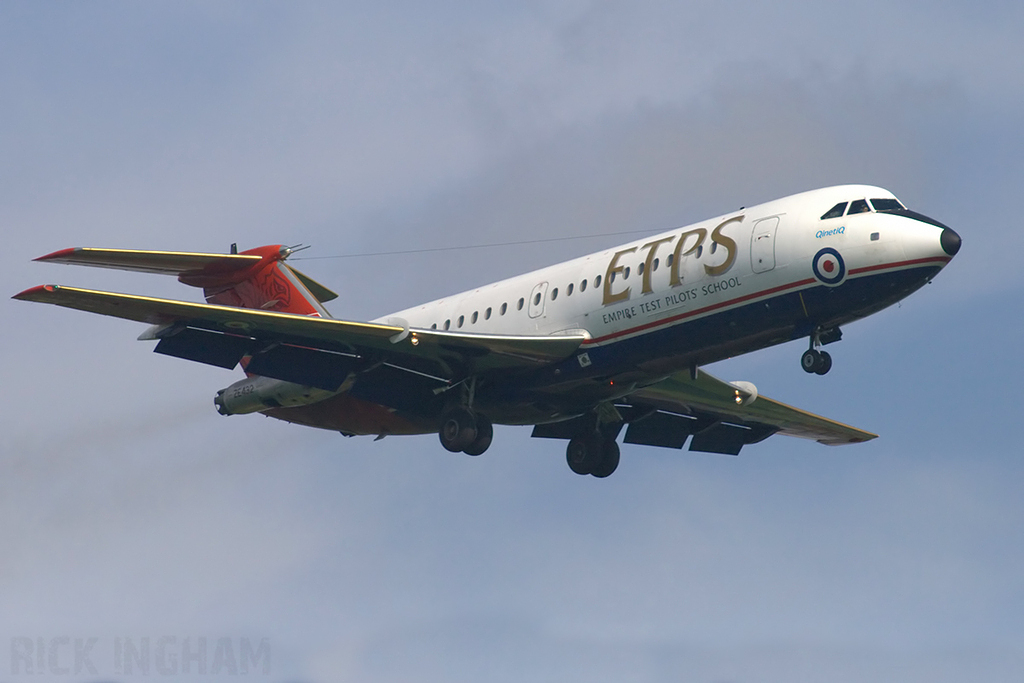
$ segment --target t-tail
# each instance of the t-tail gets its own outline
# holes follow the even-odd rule
[[[35,259],[41,261],[170,275],[176,275],[183,284],[202,288],[207,302],[213,304],[327,318],[331,317],[322,304],[338,297],[335,293],[285,263],[295,249],[281,245],[267,245],[238,253],[224,254],[84,248],[66,249]]]

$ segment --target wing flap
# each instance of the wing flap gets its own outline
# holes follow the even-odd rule
[[[206,330],[186,327],[170,331],[174,333],[160,336],[154,351],[161,354],[207,364],[232,370],[252,346],[252,339],[246,336],[242,336],[219,333]]]
[[[52,285],[44,285],[24,291],[12,298],[56,305],[156,325],[180,325],[222,333],[250,337],[257,343],[265,345],[274,341],[336,352],[356,352],[382,358],[401,367],[406,358],[414,367],[417,361],[428,361],[446,370],[450,380],[459,374],[534,368],[569,357],[585,339],[581,336],[528,337],[454,333],[423,329],[411,329],[391,325],[347,321],[244,308],[197,303]]]
[[[697,429],[696,418],[665,412],[656,411],[649,415],[630,423],[626,431],[623,441],[630,444],[645,445],[667,448],[682,449],[688,439]]]
[[[741,424],[755,425],[755,429],[777,428],[777,433],[814,440],[827,445],[838,445],[863,442],[876,438],[875,434],[799,409],[761,395],[751,402],[743,402],[750,395],[741,388],[720,380],[704,372],[699,372],[695,380],[687,373],[677,373],[660,382],[632,393],[628,399],[650,404],[663,410],[710,414],[726,421],[735,420]],[[764,437],[760,431],[756,436]],[[753,443],[748,437],[746,443]]]

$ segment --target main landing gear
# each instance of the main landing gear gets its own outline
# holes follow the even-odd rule
[[[479,456],[486,451],[490,445],[493,437],[493,430],[492,423],[483,415],[464,407],[456,407],[449,410],[443,415],[439,435],[440,442],[445,449],[452,452],[463,452],[472,456]]]
[[[598,433],[589,436],[572,438],[569,442],[566,453],[567,463],[572,471],[581,475],[589,474],[598,478],[604,478],[610,476],[617,468],[620,458],[619,446],[613,438],[608,438]]]

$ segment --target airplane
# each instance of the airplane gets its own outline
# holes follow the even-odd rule
[[[445,450],[478,456],[490,447],[494,424],[533,426],[532,437],[567,440],[566,459],[572,472],[604,479],[615,471],[620,461],[619,435],[625,430],[623,443],[679,449],[732,455],[775,434],[812,439],[827,445],[865,442],[877,435],[763,397],[752,382],[719,380],[700,369],[704,365],[800,338],[809,339],[799,363],[804,371],[824,376],[833,360],[821,347],[841,340],[841,327],[894,304],[932,280],[960,250],[961,238],[953,229],[905,207],[890,191],[869,185],[842,185],[796,194],[601,251],[364,322],[334,319],[323,305],[339,296],[285,262],[296,249],[276,244],[227,254],[84,248],[63,249],[34,260],[177,276],[181,283],[203,289],[206,304],[52,285],[30,288],[12,298],[61,306],[150,324],[138,339],[156,341],[155,352],[228,369],[241,365],[247,376],[218,392],[213,402],[221,415],[259,413],[295,424],[337,431],[346,436],[436,434]]]

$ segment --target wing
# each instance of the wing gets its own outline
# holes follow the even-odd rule
[[[681,448],[688,437],[692,436],[690,450],[734,454],[744,445],[760,441],[775,433],[814,440],[827,445],[838,445],[873,440],[877,435],[798,409],[757,394],[752,385],[726,383],[702,371],[694,378],[687,372],[673,375],[662,381],[629,394],[630,408],[638,418],[631,421],[625,437],[625,442]]]
[[[454,333],[436,330],[347,321],[253,309],[187,302],[45,284],[22,292],[15,299],[46,303],[155,325],[140,338],[159,339],[157,352],[232,369],[244,355],[252,358],[246,369],[257,374],[336,391],[350,371],[386,364],[448,384],[474,374],[529,370],[569,357],[584,340],[583,336],[528,337]]]

